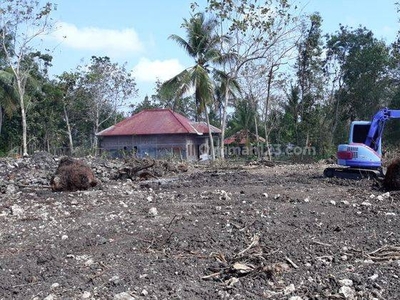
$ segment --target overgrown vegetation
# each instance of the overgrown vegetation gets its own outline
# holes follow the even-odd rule
[[[194,65],[166,82],[155,82],[155,94],[132,104],[137,92],[135,80],[124,66],[112,62],[108,57],[92,57],[89,64],[76,67],[75,71],[65,72],[53,79],[48,76],[52,55],[38,52],[32,47],[25,46],[22,52],[16,47],[31,37],[19,36],[17,28],[31,20],[32,34],[46,34],[51,27],[47,20],[55,6],[49,3],[41,7],[33,0],[18,1],[7,0],[0,3],[0,36],[2,48],[0,54],[0,154],[18,153],[25,154],[38,149],[60,154],[83,153],[95,153],[98,146],[95,133],[126,117],[120,109],[123,104],[130,104],[133,114],[145,108],[170,108],[192,119],[204,120],[222,129],[222,145],[215,155],[225,158],[223,139],[241,130],[262,138],[265,149],[275,145],[285,146],[314,147],[317,157],[327,157],[335,152],[336,145],[346,141],[349,122],[356,119],[369,119],[381,106],[400,110],[400,33],[395,41],[386,42],[375,37],[372,31],[364,27],[355,28],[340,26],[336,32],[322,33],[323,16],[316,13],[304,16],[287,0],[236,0],[232,1],[208,0],[205,8],[193,3],[190,8],[193,16],[182,23],[188,35],[184,38],[171,33],[171,39],[183,48],[194,61]],[[400,134],[396,121],[390,121],[384,141],[389,149],[398,145]],[[21,20],[17,14],[28,11]],[[253,145],[260,141],[252,141]]]

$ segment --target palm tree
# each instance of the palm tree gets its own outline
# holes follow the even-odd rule
[[[187,36],[186,40],[179,36],[174,34],[169,37],[180,45],[195,62],[194,66],[188,68],[162,84],[161,89],[165,89],[170,90],[175,88],[175,99],[177,100],[184,95],[193,91],[197,110],[197,114],[204,113],[208,127],[211,149],[212,159],[215,159],[214,145],[210,128],[210,122],[207,107],[213,102],[214,96],[214,85],[210,75],[214,65],[223,63],[224,58],[220,51],[221,43],[227,40],[227,38],[218,36],[215,29],[218,24],[215,19],[206,20],[203,13],[197,13],[188,20],[184,19],[182,27],[186,29]]]

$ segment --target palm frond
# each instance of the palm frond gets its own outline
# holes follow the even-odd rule
[[[187,41],[181,37],[175,34],[173,34],[169,36],[169,39],[173,40],[186,51],[189,55],[189,56],[194,57],[196,56],[196,52],[195,51]]]

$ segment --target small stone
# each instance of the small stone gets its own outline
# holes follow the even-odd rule
[[[296,289],[294,285],[295,284],[292,284],[288,285],[288,286],[284,288],[284,294],[286,295],[294,292]]]
[[[15,204],[11,206],[11,209],[12,215],[19,216],[23,215],[24,211],[24,209],[18,205],[16,204]]]
[[[219,199],[222,200],[230,200],[231,198],[225,190],[221,190],[220,192],[220,196]]]
[[[339,293],[343,295],[345,298],[346,299],[351,299],[349,300],[355,299],[355,292],[351,287],[347,286],[343,286],[339,289]]]
[[[268,198],[269,194],[268,196],[268,193],[263,193],[263,196],[266,198]]]
[[[51,289],[55,289],[59,287],[61,285],[58,283],[54,283],[51,285]]]
[[[44,300],[55,300],[56,298],[57,297],[53,294],[50,294],[43,299]]]
[[[94,260],[91,258],[86,261],[84,263],[85,266],[90,266],[94,264]]]
[[[18,189],[17,188],[14,184],[9,184],[8,186],[7,184],[6,191],[5,190],[6,194],[13,194],[17,193]]]
[[[378,278],[378,274],[374,274],[368,278],[373,281],[377,279]]]
[[[62,234],[61,239],[64,240],[68,239],[68,235],[63,235]]]
[[[335,205],[336,205],[336,201],[332,200],[331,199],[330,204]]]
[[[115,284],[118,284],[120,281],[121,283],[121,281],[120,277],[115,275],[115,276],[112,277],[108,280],[111,282]]]
[[[343,286],[353,286],[353,281],[349,279],[341,279],[343,280],[339,280],[340,285]]]
[[[101,236],[97,236],[97,244],[99,245],[103,245],[107,243],[108,241],[105,237]]]
[[[89,299],[91,297],[91,293],[87,291],[85,291],[82,295],[82,299]]]
[[[115,294],[113,298],[115,299],[113,300],[134,300],[136,299],[127,292],[122,292],[118,294]]]
[[[310,198],[308,197],[307,196],[304,200],[304,202],[309,203],[310,202]],[[292,296],[292,298],[293,298],[293,297]]]
[[[148,295],[148,291],[145,289],[144,289],[141,291],[141,295],[146,296]]]
[[[150,215],[148,216],[155,217],[158,215],[158,211],[156,207],[151,207],[149,210],[148,214]]]

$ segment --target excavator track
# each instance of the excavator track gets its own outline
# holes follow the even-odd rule
[[[347,167],[343,167],[340,166],[336,167],[329,167],[324,170],[324,176],[330,178],[334,177],[339,178],[350,179],[354,179],[358,180],[363,179],[382,179],[384,176],[382,170],[374,169],[357,168]]]

